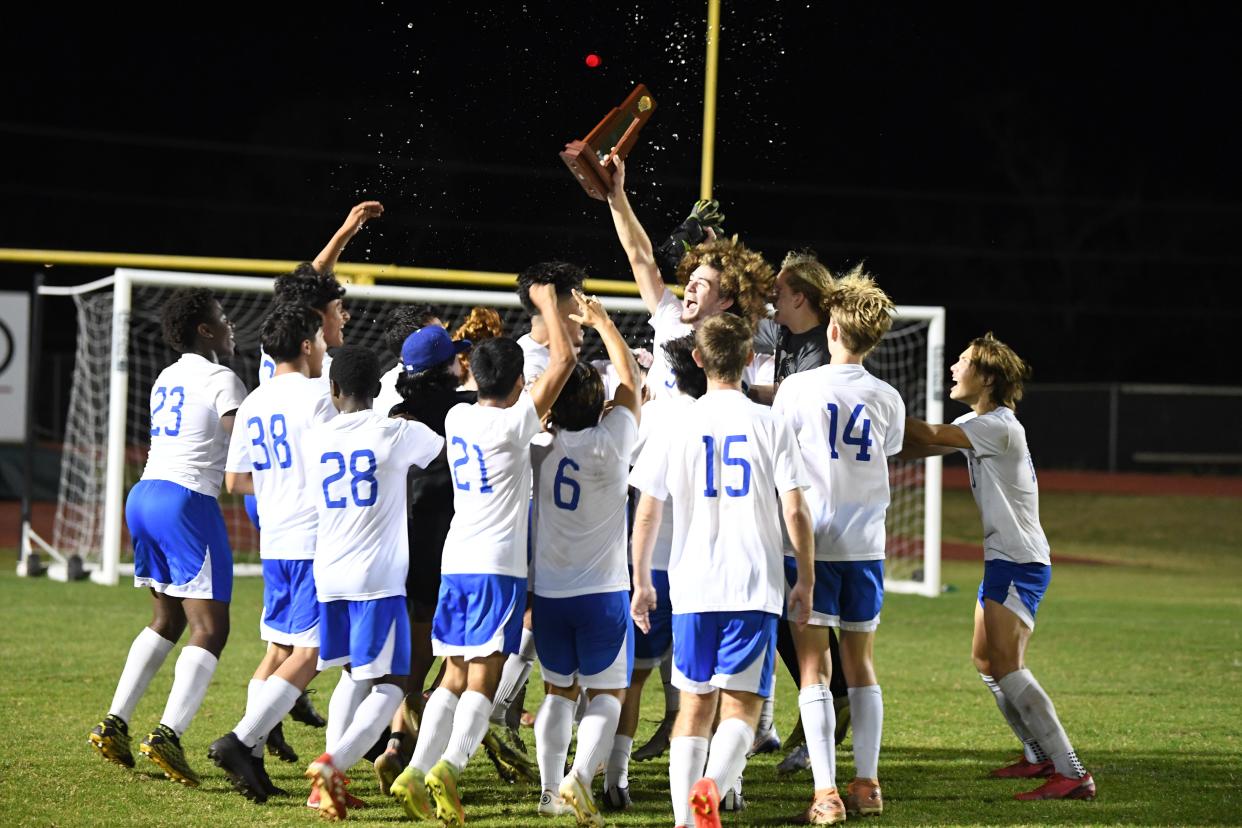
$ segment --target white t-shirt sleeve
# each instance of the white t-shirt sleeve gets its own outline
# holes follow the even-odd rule
[[[891,457],[900,453],[902,449],[904,440],[904,430],[906,415],[906,410],[904,402],[900,397],[895,397],[893,404],[893,408],[887,429],[884,450],[886,455]]]
[[[778,493],[783,493],[796,489],[806,489],[811,486],[803,464],[802,456],[792,429],[788,423],[778,417],[774,421],[774,437],[773,466],[774,484]]]
[[[247,394],[245,387],[240,378],[231,370],[219,371],[212,379],[211,386],[214,407],[217,415],[222,417],[237,410]]]
[[[441,453],[446,440],[421,422],[406,420],[394,420],[398,428],[397,445],[394,454],[400,466],[416,465],[424,469]]]
[[[232,430],[229,445],[225,467],[225,472],[240,473],[253,472],[252,463],[248,451],[251,441],[246,424],[242,418],[238,417]]]
[[[965,433],[978,457],[988,457],[1002,454],[1008,450],[1010,441],[1008,424],[1000,417],[980,416],[959,422],[959,426]]]
[[[666,286],[649,321],[649,325],[655,330],[657,341],[661,339],[661,334],[668,331],[671,327],[681,325],[681,316],[683,309],[683,303]]]
[[[629,476],[629,485],[661,501],[667,500],[669,496],[667,481],[668,467],[668,451],[667,440],[652,435],[647,441]]]
[[[528,392],[523,391],[514,405],[505,412],[504,426],[505,430],[505,441],[509,444],[519,446],[528,445],[542,429],[542,424],[540,420],[532,398]]]

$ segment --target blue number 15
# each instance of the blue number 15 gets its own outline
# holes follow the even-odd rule
[[[725,486],[725,494],[730,497],[744,497],[750,492],[751,472],[751,464],[743,457],[731,457],[730,450],[733,445],[747,443],[747,435],[730,435],[725,438],[722,454],[722,464],[726,466],[735,466],[741,469],[741,486]],[[702,439],[705,445],[706,471],[706,483],[704,497],[718,497],[719,493],[715,484],[715,459],[715,438],[705,434]]]

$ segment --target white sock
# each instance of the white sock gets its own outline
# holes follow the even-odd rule
[[[147,689],[151,680],[161,667],[175,643],[164,638],[148,627],[144,627],[133,640],[109,710],[109,714],[117,716],[129,724],[135,708]]]
[[[534,725],[536,754],[542,789],[556,792],[564,776],[564,767],[572,735],[572,722],[574,701],[548,692],[537,713]]]
[[[185,646],[181,652],[175,666],[174,680],[161,721],[180,737],[188,727],[203,701],[218,663],[217,657],[205,649],[194,646]]]
[[[709,750],[708,739],[701,737],[682,736],[670,739],[669,758],[669,784],[676,826],[689,826],[689,792],[694,783],[703,777]]]
[[[672,684],[672,658],[671,653],[660,662],[660,672],[665,702],[665,719],[670,720],[675,718],[680,709],[680,690]]]
[[[345,774],[376,742],[385,728],[391,721],[404,697],[404,691],[394,683],[375,684],[366,697],[358,707],[348,728],[335,746],[329,746],[327,752],[331,755],[333,767]]]
[[[371,684],[370,680],[357,682],[348,671],[342,669],[340,677],[330,699],[328,709],[328,718],[325,734],[325,749],[339,742],[350,724],[356,710],[369,693]]]
[[[605,790],[613,787],[628,788],[628,769],[634,738],[617,734],[614,738],[605,774]]]
[[[459,702],[459,697],[443,687],[437,687],[430,696],[424,708],[415,748],[409,766],[419,774],[425,774],[444,754],[452,731],[455,712]]]
[[[259,685],[259,694],[247,708],[246,714],[233,731],[246,746],[261,748],[269,732],[288,714],[303,690],[274,674],[267,681],[252,680],[251,685]]]
[[[714,780],[719,791],[725,791],[734,786],[745,767],[747,754],[754,740],[755,732],[744,720],[737,718],[729,718],[721,721],[710,743],[707,765],[704,775]]]
[[[493,702],[481,693],[467,689],[462,695],[455,711],[452,732],[443,759],[459,769],[464,769],[479,746],[489,727],[489,716],[493,708]]]
[[[621,714],[622,704],[617,697],[607,694],[599,694],[588,701],[587,708],[579,723],[573,772],[578,773],[580,781],[589,789],[597,769],[603,764],[611,749]]]
[[[535,659],[535,648],[533,631],[523,628],[519,651],[508,656],[502,669],[501,677],[494,697],[495,701],[490,716],[492,720],[498,724],[503,723],[505,714],[511,704],[515,699],[519,691],[526,683],[532,670]]]
[[[1050,698],[1026,668],[1009,674],[999,680],[998,685],[1021,716],[1024,724],[1054,764],[1056,771],[1069,778],[1079,778],[1086,775],[1086,771],[1076,755],[1060,722]]]
[[[882,736],[883,718],[883,702],[881,689],[879,684],[861,687],[850,687],[848,692],[853,733],[853,750],[856,769],[855,776],[863,779],[878,780],[878,761]]]
[[[807,747],[812,769],[815,790],[824,790],[836,787],[835,776],[835,740],[836,718],[831,693],[827,685],[816,684],[802,688],[799,692],[799,706]]]
[[[575,708],[574,717],[574,724],[579,726],[586,711],[589,701],[586,691],[584,689],[580,689]]]
[[[1017,710],[1009,700],[996,681],[992,676],[980,673],[980,678],[993,694],[1000,711],[1023,746],[1024,757],[1028,762],[1037,763],[1047,761],[1047,756],[1037,741],[1030,733]]]
[[[267,680],[252,677],[249,681],[247,689],[247,702],[243,719],[257,712],[259,708],[259,699]],[[264,747],[266,740],[266,732],[256,739],[252,745],[246,739],[242,739],[243,743],[251,746],[251,755],[261,758],[264,754]]]
[[[770,696],[764,700],[756,729],[757,733],[765,733],[774,729],[774,698]]]

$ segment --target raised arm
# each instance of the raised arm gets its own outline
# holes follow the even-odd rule
[[[608,358],[616,370],[619,384],[614,393],[613,404],[628,408],[637,420],[640,416],[641,398],[639,387],[639,371],[636,359],[619,331],[598,299],[575,289],[574,296],[579,306],[579,313],[570,317],[585,327],[593,328],[598,331],[605,346]]]
[[[897,455],[899,459],[916,459],[922,457],[948,455],[959,449],[971,449],[972,445],[965,433],[959,426],[948,424],[931,424],[913,417],[907,417],[905,423],[904,441],[902,451]]]
[[[613,188],[608,195],[608,201],[618,238],[627,256],[642,299],[650,313],[654,313],[665,289],[655,258],[652,244],[649,237],[637,218],[624,190],[625,172],[624,160],[616,159],[613,180]]]
[[[814,585],[814,538],[812,520],[801,489],[795,488],[781,494],[783,517],[794,548],[797,571],[797,579],[788,596],[788,618],[800,627],[805,626],[810,618]]]
[[[662,518],[663,502],[651,495],[642,493],[635,512],[632,544],[633,590],[631,608],[631,616],[638,627],[645,633],[650,633],[649,612],[657,607],[657,595],[652,583],[651,570],[651,561]]]
[[[368,220],[381,216],[384,209],[379,201],[366,201],[353,206],[344,222],[321,252],[315,258],[312,263],[315,270],[321,274],[333,271],[345,247]]]
[[[542,419],[549,411],[576,365],[576,358],[564,319],[559,311],[555,284],[538,284],[531,287],[529,294],[532,301],[542,316],[548,333],[549,361],[544,372],[531,387],[530,393],[538,415]]]

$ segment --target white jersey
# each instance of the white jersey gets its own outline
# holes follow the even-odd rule
[[[420,422],[388,418],[370,409],[341,415],[308,431],[303,441],[303,452],[318,519],[318,540],[313,566],[318,600],[324,602],[343,600],[361,601],[404,595],[409,559],[406,517],[408,469],[413,465],[425,468],[442,451],[445,440]]]
[[[695,401],[693,397],[678,392],[674,395],[648,401],[642,408],[638,436],[630,462],[635,464],[647,444],[653,442],[661,442],[677,432],[687,420],[688,409]],[[668,570],[673,538],[673,505],[671,499],[665,499],[660,525],[653,550],[650,565],[653,570]]]
[[[829,561],[861,561],[885,558],[885,516],[890,500],[887,458],[901,452],[904,436],[905,406],[897,390],[870,374],[862,365],[829,365],[785,377],[775,397],[772,410],[787,421],[795,433],[811,486],[805,494],[815,533],[815,559]],[[786,554],[794,554],[786,537]]]
[[[150,397],[150,448],[142,479],[166,480],[211,497],[218,497],[223,477],[229,437],[220,427],[220,418],[238,409],[247,393],[238,376],[228,367],[212,362],[200,355],[186,353],[159,374],[152,387]]]
[[[260,348],[260,362],[258,372],[258,382],[260,386],[273,378],[275,373],[276,361]],[[332,358],[330,354],[325,353],[322,364],[321,375],[314,380],[321,384],[324,394],[330,394],[329,374]]]
[[[532,449],[535,483],[533,585],[535,593],[548,599],[628,590],[626,512],[629,459],[638,434],[638,423],[629,408],[616,407],[597,426],[577,431],[555,430],[550,446]]]
[[[779,495],[808,485],[792,429],[766,407],[751,402],[738,390],[709,391],[687,409],[683,427],[665,441],[649,442],[631,473],[630,484],[659,499],[673,498],[674,538],[669,568],[670,596],[674,613],[759,611],[781,614],[785,588],[781,531],[782,509]]]
[[[403,371],[403,366],[400,361],[395,366],[381,376],[380,381],[380,391],[373,402],[373,410],[386,417],[393,407],[402,403],[403,399],[396,389],[396,381]]]
[[[494,574],[525,578],[527,571],[527,544],[532,473],[530,444],[542,427],[530,394],[524,391],[513,406],[505,409],[477,404],[457,404],[446,415],[447,458],[454,481],[454,515],[443,547],[442,574]]]
[[[260,556],[265,559],[308,560],[314,557],[317,523],[314,498],[318,492],[309,483],[301,452],[304,436],[313,425],[330,420],[338,413],[319,382],[297,372],[276,375],[250,394],[239,409],[229,448],[226,470],[235,473],[250,473],[253,480],[260,527]]]
[[[538,379],[547,369],[550,359],[550,349],[548,345],[536,342],[528,332],[516,341],[523,351],[524,359],[523,373],[526,385],[528,386]]]
[[[1038,485],[1024,430],[1011,408],[999,407],[981,416],[972,411],[954,420],[972,444],[972,449],[961,449],[967,460],[972,492],[981,513],[984,530],[984,560],[1001,559],[1019,563],[1051,564],[1050,547],[1039,521]]]
[[[692,326],[681,321],[685,303],[666,287],[648,323],[653,328],[652,365],[647,374],[646,383],[652,400],[679,394],[675,380],[662,346],[667,342],[694,333]],[[774,361],[771,355],[756,355],[755,360],[744,370],[743,381],[749,385],[771,385],[774,380]]]

